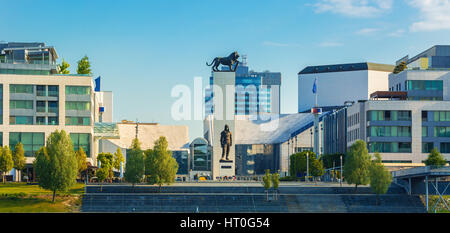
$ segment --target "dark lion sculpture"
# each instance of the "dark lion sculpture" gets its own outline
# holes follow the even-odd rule
[[[221,65],[228,66],[230,71],[231,71],[235,72],[238,66],[239,62],[237,59],[239,58],[239,54],[237,52],[233,52],[227,57],[217,57],[213,60],[211,64],[206,63],[207,66],[212,66],[212,70],[215,72],[219,71],[218,66]],[[234,70],[232,68],[234,64],[236,64]]]

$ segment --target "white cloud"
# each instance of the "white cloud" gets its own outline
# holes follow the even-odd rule
[[[338,47],[343,46],[343,44],[338,42],[323,42],[319,44],[319,47]]]
[[[446,29],[450,29],[450,0],[412,0],[408,3],[413,7],[418,8],[420,12],[420,21],[414,23],[410,26],[410,30],[414,32],[421,31],[430,31]]]
[[[354,17],[369,18],[378,16],[383,13],[389,11],[392,7],[393,0],[318,0],[318,3],[313,4],[316,13],[330,12],[347,16]]]
[[[397,30],[387,34],[389,35],[387,36],[394,37],[400,37],[404,35],[405,31],[406,30],[400,29]]]
[[[375,28],[364,28],[359,30],[355,33],[359,35],[363,35],[365,36],[370,35],[380,30],[381,29]]]

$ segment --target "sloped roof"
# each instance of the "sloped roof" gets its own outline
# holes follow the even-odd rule
[[[235,144],[275,144],[287,141],[293,133],[298,134],[312,126],[314,119],[313,113],[297,113],[295,114],[289,114],[271,115],[273,120],[261,120],[263,119],[252,120],[250,116],[240,116],[235,121]]]
[[[341,64],[327,65],[313,66],[309,66],[305,68],[297,74],[309,74],[320,73],[337,72],[354,71],[367,70],[380,71],[389,72],[393,72],[395,66],[393,65],[365,62],[361,63],[357,63]]]

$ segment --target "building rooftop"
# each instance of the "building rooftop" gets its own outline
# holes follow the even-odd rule
[[[313,66],[309,66],[305,68],[297,74],[310,74],[319,73],[340,72],[356,71],[365,70],[381,71],[388,72],[393,72],[395,66],[393,65],[374,63],[366,62],[362,62],[364,63],[355,63],[341,64],[327,65]]]
[[[274,144],[286,142],[289,138],[302,132],[313,126],[314,119],[314,115],[310,113],[298,113],[294,114],[290,114],[270,115],[274,118],[271,120],[265,120],[261,119],[253,120],[250,118],[253,116],[240,116],[235,119],[235,139],[236,140],[235,144]],[[322,117],[327,114],[325,112]]]

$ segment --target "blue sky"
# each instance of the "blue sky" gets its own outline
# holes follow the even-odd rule
[[[204,64],[216,56],[227,56],[232,50],[247,55],[249,68],[259,71],[267,70],[282,72],[281,113],[295,113],[297,109],[297,74],[304,66],[366,61],[392,64],[398,59],[408,54],[414,55],[436,44],[450,44],[450,0],[366,0],[362,1],[348,0],[269,1],[265,0],[225,1],[190,0],[106,1],[46,1],[0,0],[2,11],[0,15],[0,41],[43,42],[55,46],[59,55],[71,64],[70,71],[76,73],[76,61],[86,54],[90,57],[94,76],[102,75],[102,89],[114,91],[114,118],[117,122],[123,119],[172,124],[189,125],[191,139],[202,135],[202,121],[173,121],[170,113],[172,104],[176,99],[171,97],[170,92],[175,85],[182,84],[193,87],[193,77],[202,76],[206,85],[211,69]]]

